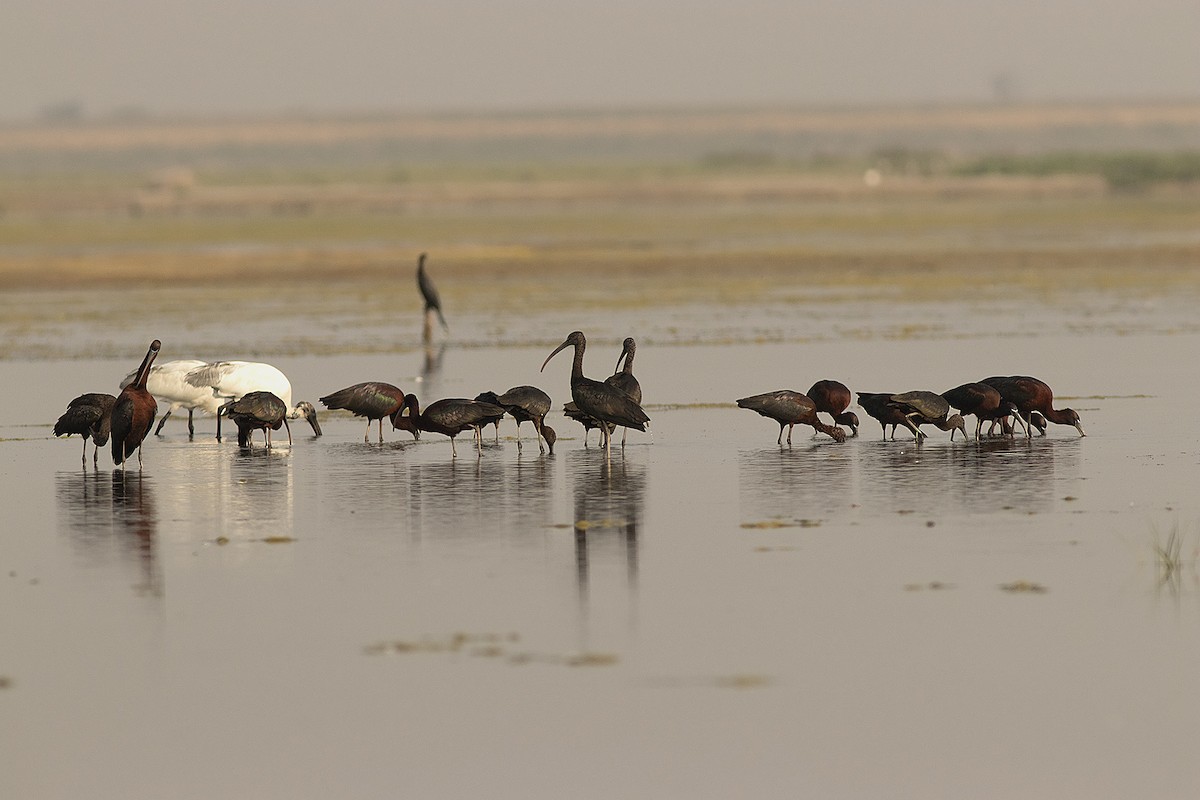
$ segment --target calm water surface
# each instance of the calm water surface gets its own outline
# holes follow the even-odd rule
[[[1197,571],[1200,459],[1189,424],[1199,338],[1183,305],[1163,300],[1153,323],[1131,328],[1127,304],[1091,303],[1084,311],[1018,303],[991,311],[940,308],[937,330],[916,339],[887,333],[929,309],[883,307],[865,324],[861,305],[822,304],[820,312],[861,336],[809,336],[802,320],[788,341],[759,343],[766,322],[754,309],[680,308],[654,316],[635,362],[653,427],[610,461],[557,411],[550,420],[562,437],[553,456],[517,446],[511,420],[478,459],[464,436],[455,460],[445,437],[385,431],[385,443],[363,444],[361,420],[325,414],[322,439],[295,425],[293,445],[242,452],[199,418],[194,442],[179,419],[145,447],[143,470],[80,467],[80,440],[52,440],[48,427],[75,394],[115,388],[153,334],[164,338],[162,359],[248,355],[213,351],[224,339],[201,330],[185,342],[140,330],[129,357],[0,362],[6,394],[0,457],[6,511],[0,557],[0,797],[896,797],[1193,797],[1198,790],[1200,611]],[[936,430],[925,445],[884,441],[874,420],[842,446],[798,427],[791,447],[777,447],[775,424],[731,405],[735,397],[835,377],[863,391],[948,388],[989,374],[1042,375],[1082,414],[1089,437],[1053,425],[1047,438],[952,443]],[[305,399],[363,380],[390,380],[430,400],[533,382],[568,400],[566,355],[538,373],[543,357],[574,326],[592,335],[586,371],[606,375],[626,333],[640,334],[638,316],[598,314],[572,325],[550,313],[530,318],[489,346],[490,317],[454,321],[460,337],[431,361],[415,347],[382,354],[273,355]],[[1177,570],[1165,570],[1153,550],[1174,528],[1184,537]],[[692,345],[688,329],[717,318],[725,338]],[[1004,334],[1031,325],[1048,331],[1036,337]]]

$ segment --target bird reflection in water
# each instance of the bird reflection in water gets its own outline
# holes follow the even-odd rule
[[[509,532],[524,539],[547,528],[552,518],[554,459],[547,455],[539,455],[533,458],[519,458],[509,462],[496,459],[462,459],[412,464],[403,483],[407,485],[406,503],[410,529],[416,537],[434,533],[442,538],[454,536],[485,536],[493,540],[499,532]]]
[[[259,448],[255,449],[239,448],[235,456],[229,461],[228,494],[224,503],[223,532],[230,537],[254,537],[292,531],[294,527],[294,512],[293,491],[294,477],[290,452],[286,450]]]
[[[638,579],[638,555],[639,533],[644,512],[646,484],[644,465],[621,459],[607,459],[602,452],[577,450],[569,454],[568,471],[573,485],[575,562],[582,623],[583,644],[586,650],[588,612],[592,593],[595,574],[606,566],[623,561],[625,566],[625,583],[631,615],[634,610]]]
[[[133,555],[141,568],[141,580],[135,587],[138,592],[156,597],[164,596],[164,584],[157,558],[157,519],[152,478],[142,473],[117,470],[110,472],[89,472],[85,469],[80,472],[63,472],[58,474],[56,490],[61,527],[78,547],[91,557],[100,560],[114,545],[121,552]]]
[[[854,463],[859,447],[840,447],[825,437],[816,443],[788,448],[768,447],[741,451],[738,464],[739,494],[743,517],[749,519],[772,518],[805,519],[828,518],[852,506],[857,490],[854,481]]]
[[[1051,510],[1059,497],[1070,493],[1062,484],[1079,477],[1079,452],[1074,440],[1040,440],[1031,443],[1028,439],[1002,437],[969,442],[969,446],[917,447],[891,447],[881,444],[863,458],[861,481],[864,505],[882,504],[898,507],[977,513],[1017,509],[1028,512]]]

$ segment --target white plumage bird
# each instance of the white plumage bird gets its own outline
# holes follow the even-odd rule
[[[217,435],[220,439],[220,410],[225,404],[239,399],[252,392],[265,391],[276,395],[288,406],[288,419],[305,418],[317,436],[322,434],[313,405],[304,400],[292,405],[292,387],[286,375],[272,365],[260,362],[179,360],[166,363],[152,370],[148,380],[148,390],[153,396],[171,404],[162,422],[174,411],[186,407],[189,412],[189,434],[193,434],[192,413],[197,407],[206,413],[217,415]],[[137,376],[131,374],[122,383],[122,387]],[[156,434],[163,425],[161,421]]]

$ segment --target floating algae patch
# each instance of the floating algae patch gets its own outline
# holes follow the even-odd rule
[[[1000,585],[1000,589],[1006,592],[1013,593],[1027,593],[1038,594],[1045,593],[1049,590],[1045,586],[1032,582],[1022,580],[1014,582]]]

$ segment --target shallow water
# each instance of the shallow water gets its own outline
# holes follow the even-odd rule
[[[647,312],[528,315],[497,338],[488,312],[455,321],[455,337],[433,365],[401,336],[390,352],[310,355],[267,344],[303,399],[363,380],[390,380],[429,399],[534,383],[568,400],[566,353],[538,372],[545,355],[574,326],[591,334],[586,371],[605,375],[625,334],[648,328],[636,361],[653,427],[609,460],[557,411],[549,421],[561,434],[554,455],[541,455],[529,435],[519,450],[510,419],[478,458],[464,436],[453,459],[445,437],[388,431],[364,445],[362,420],[325,414],[319,440],[301,422],[269,452],[212,440],[213,420],[199,418],[194,442],[179,419],[146,446],[142,470],[113,471],[107,454],[81,468],[79,439],[53,440],[48,427],[74,394],[111,387],[140,359],[141,334],[121,359],[84,357],[90,342],[132,338],[119,327],[54,341],[72,360],[0,361],[0,382],[8,388],[0,447],[7,516],[0,547],[0,795],[7,797],[430,796],[1186,797],[1200,788],[1193,743],[1200,728],[1194,666],[1200,656],[1200,516],[1194,495],[1200,460],[1187,427],[1199,339],[1182,298],[1146,298],[1153,320],[1125,300],[1098,295],[1071,308],[1026,301],[927,305],[825,300],[811,308],[686,306]],[[1089,437],[1053,425],[1047,438],[961,442],[935,430],[926,444],[883,441],[873,420],[844,445],[796,428],[792,446],[776,446],[777,425],[733,406],[735,397],[835,377],[860,390],[945,389],[964,381],[1019,371],[1046,377],[1082,416]],[[227,340],[218,322],[180,320],[187,352],[165,335],[162,359],[209,355]],[[1166,570],[1154,552],[1174,528],[1184,537],[1177,570]],[[692,342],[707,319],[723,333]]]

